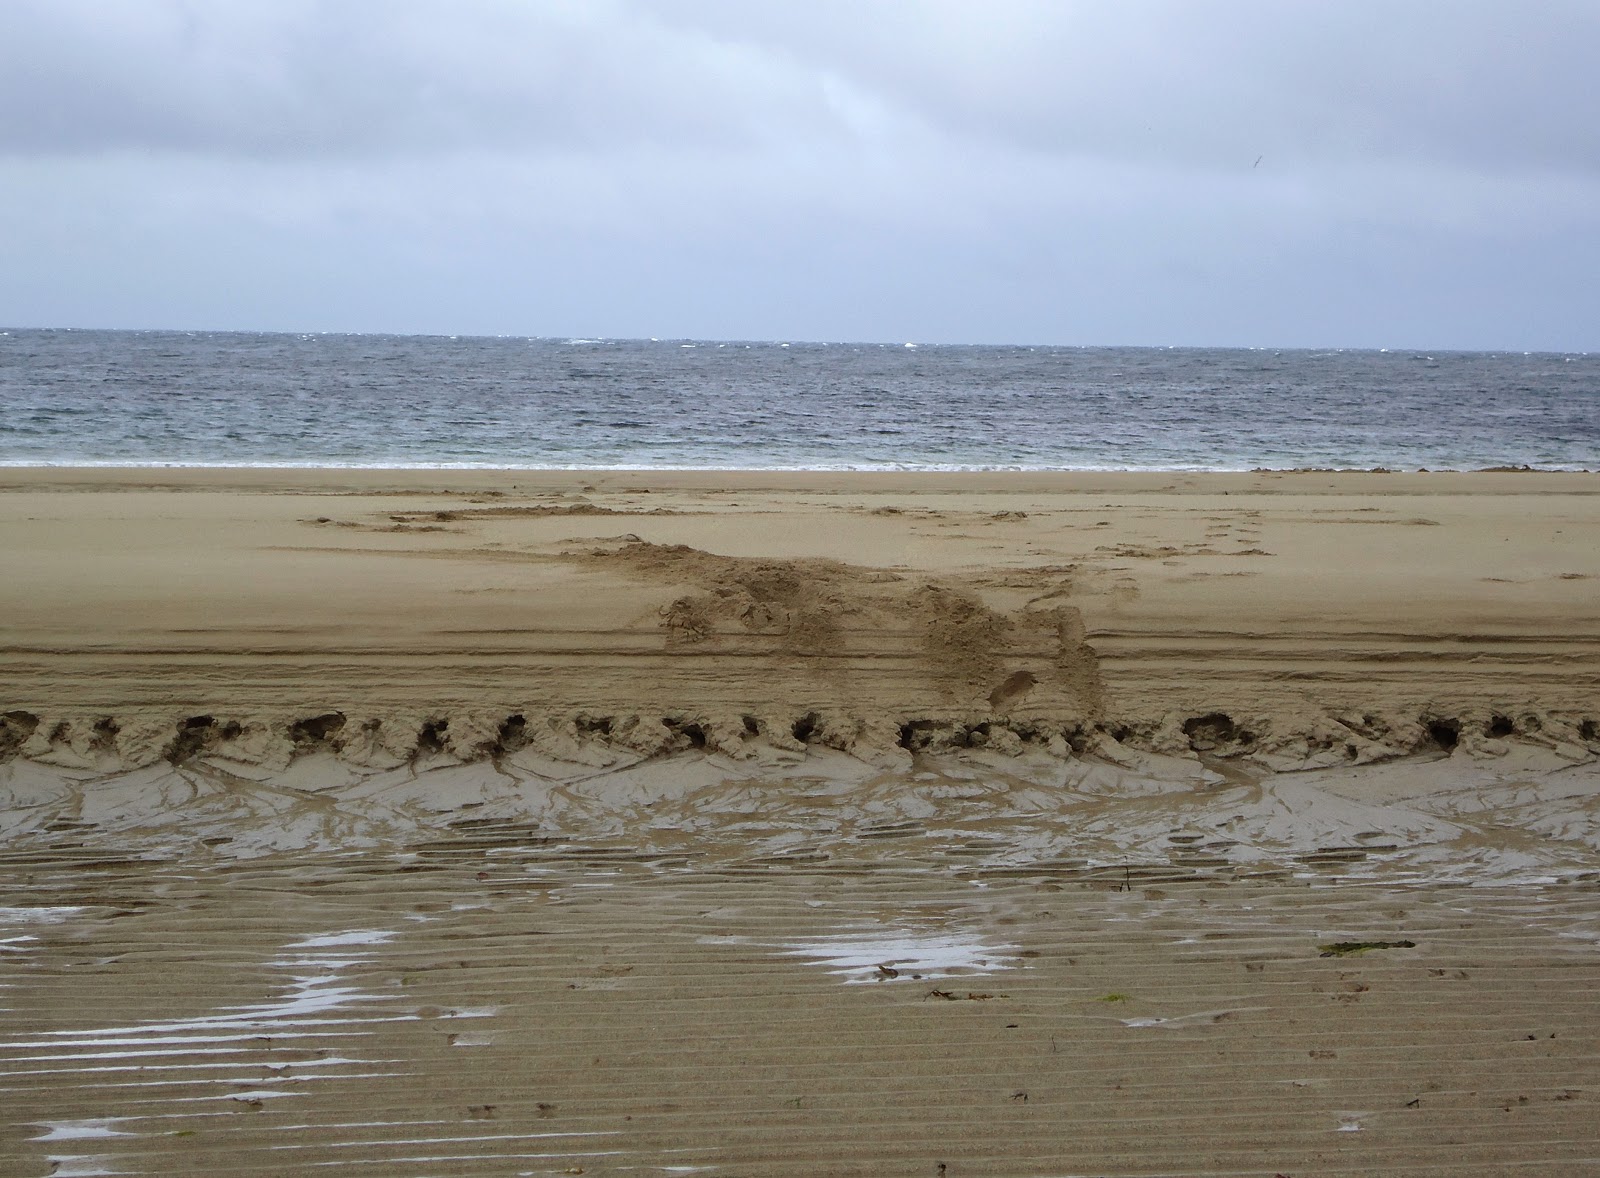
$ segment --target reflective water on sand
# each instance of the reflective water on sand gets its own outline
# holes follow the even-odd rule
[[[1014,948],[991,945],[980,933],[966,930],[919,930],[890,926],[870,929],[841,931],[835,934],[806,938],[783,947],[782,952],[819,964],[847,982],[935,980],[957,975],[989,974],[1015,965]]]
[[[514,851],[465,839],[455,857],[402,851],[272,857],[243,863],[126,859],[83,872],[72,860],[3,867],[26,901],[74,913],[40,929],[33,953],[0,960],[14,1002],[0,1017],[0,1124],[16,1174],[289,1173],[336,1163],[407,1172],[562,1173],[631,1169],[783,1174],[794,1164],[903,1171],[958,1147],[1001,1172],[1212,1173],[1159,1151],[1210,1139],[1223,1168],[1306,1164],[1355,1107],[1372,1166],[1395,1173],[1449,1156],[1460,1174],[1509,1162],[1550,1139],[1571,1159],[1594,1149],[1600,1071],[1582,1045],[1600,1028],[1571,968],[1594,962],[1600,891],[1580,883],[1537,888],[1275,878],[1148,881],[1097,877],[1067,866],[943,868],[920,853],[881,853],[874,861],[666,860],[581,842]],[[1415,946],[1330,961],[1317,948],[1328,940],[1400,939]],[[1473,1109],[1509,1098],[1528,1130],[1511,1135]],[[1119,1089],[1143,1111],[1124,1125],[1104,1102]],[[1466,1143],[1465,1151],[1430,1153],[1440,1132]],[[1094,1135],[1074,1126],[1084,1109],[1103,1120]]]
[[[370,787],[329,803],[367,821],[364,847],[267,852],[241,819],[219,830],[169,813],[150,825],[108,809],[64,838],[33,813],[0,852],[0,1153],[8,1174],[288,1174],[338,1165],[395,1173],[818,1172],[966,1172],[1144,1174],[1317,1173],[1336,1130],[1347,1170],[1390,1173],[1496,1173],[1531,1164],[1573,1173],[1600,1156],[1600,1066],[1591,1050],[1600,1022],[1585,980],[1600,962],[1600,874],[1593,856],[1589,772],[1456,766],[1448,779],[1422,763],[1353,783],[1329,774],[1240,782],[1143,776],[1106,766],[927,761],[910,777],[821,756],[776,779],[696,757],[662,763],[647,794],[625,775],[589,774],[585,806],[539,809],[551,787],[490,768],[418,766],[405,790],[478,805],[399,821]],[[1486,817],[1471,802],[1514,787],[1518,801]]]
[[[420,862],[482,853],[490,861],[572,841],[608,840],[639,858],[762,856],[791,865],[807,858],[923,857],[955,872],[967,863],[1022,871],[1045,865],[1145,879],[1286,872],[1299,877],[1551,882],[1600,869],[1600,766],[1524,745],[1495,761],[1418,757],[1378,765],[1277,774],[1234,767],[1227,778],[1192,760],[1144,755],[1132,766],[1074,757],[921,756],[913,768],[884,768],[820,749],[789,763],[762,765],[701,753],[569,768],[544,760],[462,764],[446,758],[378,771],[342,766],[327,786],[313,793],[243,778],[203,760],[102,777],[14,761],[0,767],[0,791],[18,800],[0,814],[12,850],[95,858],[96,848],[241,859],[292,850],[404,848]],[[28,935],[8,919],[0,908],[0,936]],[[573,887],[605,887],[609,878],[598,870]]]

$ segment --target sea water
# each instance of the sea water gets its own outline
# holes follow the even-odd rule
[[[1509,465],[1600,468],[1600,355],[1551,353],[954,346],[891,344],[11,329],[0,333],[0,464],[607,468],[1230,470],[1291,467],[1468,469]]]

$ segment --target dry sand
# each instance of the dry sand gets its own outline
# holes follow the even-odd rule
[[[1600,476],[1585,474],[905,474],[11,470],[0,474],[0,609],[7,738],[35,760],[107,757],[130,767],[153,762],[186,720],[212,716],[183,739],[251,760],[286,756],[293,722],[341,712],[340,742],[410,756],[424,728],[457,755],[477,756],[516,714],[530,731],[609,722],[613,738],[659,752],[662,718],[736,752],[748,722],[780,746],[810,713],[817,742],[894,759],[904,724],[917,744],[964,743],[984,723],[1028,741],[1093,742],[1106,733],[1134,746],[1183,755],[1194,745],[1331,764],[1407,751],[1454,728],[1470,743],[1514,733],[1574,753],[1600,738]]]
[[[7,470],[0,490],[0,1174],[303,1173],[331,1164],[402,1174],[603,1173],[1578,1174],[1600,1167],[1600,476],[1576,473],[903,474]]]

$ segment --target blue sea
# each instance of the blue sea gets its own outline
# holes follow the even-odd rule
[[[952,346],[885,344],[13,329],[0,333],[0,464],[601,468],[1239,470],[1257,468],[1600,468],[1600,355],[1408,351]]]

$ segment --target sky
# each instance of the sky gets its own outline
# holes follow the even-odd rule
[[[0,22],[0,325],[990,343],[1600,349],[1600,3],[1590,0],[766,0],[5,0]]]

